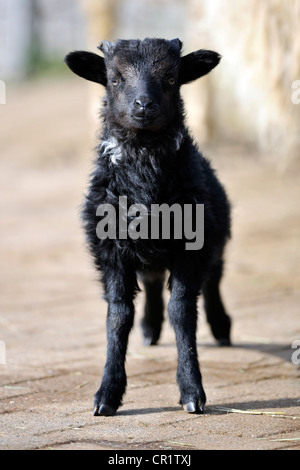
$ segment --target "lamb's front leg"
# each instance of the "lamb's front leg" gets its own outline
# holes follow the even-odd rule
[[[133,325],[134,313],[133,299],[134,295],[134,281],[130,282],[131,276],[121,276],[120,271],[111,276],[107,283],[106,296],[108,303],[107,324],[107,353],[106,362],[102,379],[101,385],[95,396],[94,407],[94,416],[106,416],[113,415],[122,403],[122,398],[125,392],[127,382],[125,368],[125,359],[129,333]]]
[[[206,396],[202,385],[202,381],[198,359],[196,340],[197,318],[197,293],[195,289],[191,288],[191,281],[183,276],[177,276],[172,276],[171,297],[168,306],[168,310],[170,321],[175,331],[178,354],[177,380],[180,391],[180,402],[188,413],[200,413],[204,411],[204,407],[206,400]]]

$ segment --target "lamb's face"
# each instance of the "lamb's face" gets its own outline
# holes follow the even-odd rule
[[[183,109],[179,93],[180,86],[190,82],[210,72],[220,62],[220,55],[213,51],[205,50],[199,50],[182,57],[180,55],[182,43],[179,39],[170,40],[160,39],[146,39],[142,40],[119,40],[114,43],[106,42],[101,43],[99,49],[104,53],[104,58],[95,53],[84,51],[75,51],[68,54],[65,59],[66,63],[74,73],[86,79],[101,84],[107,88],[105,114],[106,118],[111,124],[135,131],[143,130],[156,131],[178,121]]]
[[[109,43],[104,43],[99,47],[104,51],[107,76],[107,113],[110,119],[125,128],[133,130],[145,129],[155,131],[164,127],[177,118],[180,105],[179,88],[180,42],[154,39],[143,41],[119,41],[115,44]]]

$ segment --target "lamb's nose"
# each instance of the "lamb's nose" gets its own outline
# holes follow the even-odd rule
[[[144,109],[150,108],[153,102],[153,100],[147,96],[141,96],[135,100],[135,106],[139,108]]]

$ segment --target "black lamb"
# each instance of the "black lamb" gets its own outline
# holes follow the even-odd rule
[[[219,285],[222,276],[224,247],[230,235],[230,206],[225,192],[208,160],[202,156],[189,134],[184,121],[184,109],[179,87],[210,72],[220,61],[220,55],[212,51],[200,50],[181,57],[182,42],[178,40],[155,39],[119,40],[115,42],[102,42],[99,47],[104,56],[84,51],[75,51],[68,54],[65,60],[70,69],[79,76],[107,87],[102,109],[102,132],[96,160],[82,214],[89,247],[101,276],[108,305],[107,322],[107,357],[101,385],[95,396],[94,415],[113,415],[121,404],[126,387],[125,359],[129,333],[134,322],[134,298],[139,289],[138,278],[145,286],[146,300],[142,328],[145,344],[152,345],[158,341],[162,327],[164,307],[162,297],[165,272],[169,272],[168,285],[171,294],[168,306],[169,319],[175,331],[178,353],[177,381],[180,389],[180,402],[188,413],[202,413],[206,401],[198,360],[196,338],[198,296],[202,293],[208,322],[214,337],[220,345],[230,345],[230,318],[226,313],[220,296]],[[138,226],[144,223],[146,215],[132,209],[142,207],[149,217],[153,207],[169,207],[169,221],[172,226],[167,237],[159,230],[159,236],[151,237],[151,231],[138,233]],[[190,210],[181,222],[193,222],[194,236],[197,231],[197,207],[204,207],[204,243],[187,244],[191,239],[184,230],[180,239],[176,234],[181,227],[175,219],[175,207]],[[156,221],[163,222],[162,212],[156,212]],[[133,222],[136,230],[129,233],[129,226]],[[124,204],[131,207],[131,212],[124,209]],[[105,224],[107,231],[103,233]]]

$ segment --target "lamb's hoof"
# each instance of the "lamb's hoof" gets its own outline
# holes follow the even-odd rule
[[[221,339],[217,339],[218,346],[223,347],[230,347],[232,344],[230,338],[219,338]]]
[[[143,346],[151,346],[156,345],[158,340],[150,336],[143,336],[142,340]]]
[[[161,328],[154,327],[147,324],[143,319],[141,323],[142,331],[142,337],[143,345],[146,346],[152,346],[157,344],[160,336]]]
[[[96,416],[113,416],[116,412],[116,410],[112,408],[108,405],[104,404],[99,404],[101,405],[95,405],[93,415]]]
[[[184,404],[183,403],[183,408],[186,412],[196,414],[201,414],[204,412],[204,408],[205,404],[199,401],[195,402],[193,402],[195,401]]]

